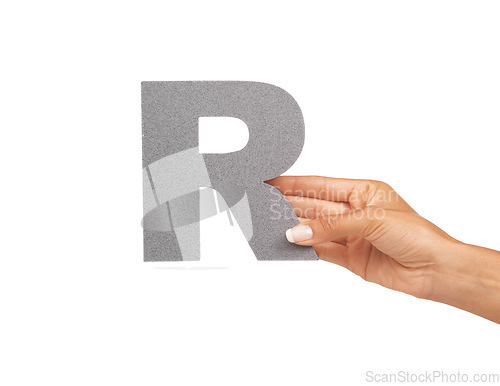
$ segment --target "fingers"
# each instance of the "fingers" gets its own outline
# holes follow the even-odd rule
[[[349,236],[342,236],[342,237],[332,240],[332,242],[345,246],[347,245],[347,237]],[[298,218],[300,223],[307,223],[310,219],[299,217]]]
[[[288,201],[294,210],[296,215],[303,218],[314,219],[318,217],[322,211],[327,211],[332,214],[336,214],[345,212],[350,210],[350,205],[346,203],[339,202],[335,202],[320,200],[312,198],[305,197],[291,196],[284,196]]]
[[[349,204],[352,209],[362,209],[369,206],[373,206],[402,211],[415,212],[390,186],[380,181],[348,179],[343,179],[315,176],[281,176],[265,182],[275,187],[284,195],[288,197],[306,197],[325,201],[344,202]]]
[[[328,242],[320,244],[314,246],[314,249],[319,258],[319,259],[337,264],[345,268],[349,268],[348,261],[347,247],[333,242]]]
[[[265,182],[275,187],[285,196],[293,196],[308,197],[323,200],[348,202],[349,195],[354,189],[357,180],[339,179],[316,176],[280,176]]]
[[[362,210],[352,210],[346,213],[331,215],[327,213],[323,213],[316,219],[304,222],[290,229],[286,233],[286,237],[290,242],[301,245],[309,246],[339,239],[348,236],[354,236],[367,237],[374,231],[381,222],[385,213],[383,208],[369,208]]]

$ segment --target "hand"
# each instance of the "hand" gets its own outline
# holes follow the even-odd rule
[[[478,250],[472,251],[430,222],[421,217],[387,184],[377,181],[353,180],[311,176],[298,177],[282,176],[266,182],[277,188],[286,197],[302,223],[286,232],[288,240],[300,245],[313,246],[320,259],[341,265],[368,281],[418,297],[444,302],[482,315],[500,321],[500,253],[482,248],[469,246]],[[463,279],[475,264],[478,256],[483,256],[495,253],[492,264],[499,267],[493,280],[494,286],[498,284],[498,291],[491,300],[496,306],[494,316],[490,317],[491,310],[477,310],[476,292],[468,288],[468,296],[458,295],[463,288],[456,288],[456,278],[460,279],[463,286],[477,281],[477,277],[470,277],[469,281]],[[463,257],[457,261],[457,256]]]

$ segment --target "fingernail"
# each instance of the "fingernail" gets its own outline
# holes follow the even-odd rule
[[[289,242],[294,243],[305,241],[311,239],[313,235],[312,229],[310,226],[306,225],[299,225],[287,230],[286,233],[286,237]]]

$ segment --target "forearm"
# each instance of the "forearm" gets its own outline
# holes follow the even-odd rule
[[[433,275],[433,287],[429,299],[447,304],[474,313],[500,324],[500,252],[458,242],[450,242],[443,255],[438,258],[436,264],[432,267]]]

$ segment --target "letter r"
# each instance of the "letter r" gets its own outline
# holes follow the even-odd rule
[[[301,110],[293,98],[282,89],[272,85],[254,82],[142,82],[143,169],[144,203],[144,261],[199,260],[199,221],[222,210],[230,209],[244,233],[258,260],[313,260],[318,259],[313,249],[288,243],[285,237],[285,231],[299,222],[289,204],[278,190],[262,182],[282,174],[294,163],[300,154],[304,141],[304,124]],[[198,150],[198,121],[199,117],[235,117],[245,122],[249,130],[249,142],[244,148],[236,152],[221,154],[200,154]],[[211,188],[220,193],[218,211],[211,191],[200,187]]]

